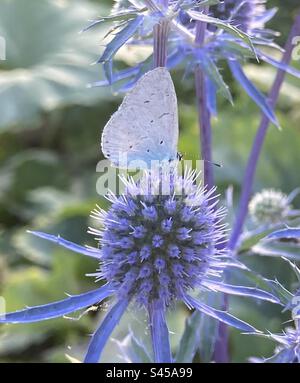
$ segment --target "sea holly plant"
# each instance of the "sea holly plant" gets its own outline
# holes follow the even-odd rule
[[[241,193],[236,214],[231,233],[227,246],[228,249],[237,254],[239,251],[240,239],[243,233],[243,229],[247,218],[249,204],[253,188],[255,175],[259,159],[268,130],[271,120],[263,113],[254,139],[250,152],[246,167],[243,181],[241,185]],[[288,39],[285,45],[285,50],[281,61],[281,65],[279,68],[273,84],[269,93],[269,104],[274,108],[276,107],[281,87],[285,79],[286,69],[289,64],[293,54],[294,46],[293,40],[300,34],[300,16],[299,12],[289,34]],[[216,349],[219,353],[218,361],[229,361],[228,350],[228,333],[226,327],[221,326],[219,334],[219,341]],[[225,298],[224,307],[228,307],[228,302]]]
[[[107,197],[110,206],[107,211],[97,208],[91,213],[97,223],[89,231],[97,239],[98,247],[85,247],[54,235],[32,230],[31,234],[93,259],[98,263],[98,268],[93,275],[100,286],[94,290],[59,301],[6,314],[0,323],[28,323],[60,317],[81,310],[86,310],[109,298],[109,310],[92,336],[84,361],[88,363],[99,361],[106,343],[125,312],[140,309],[146,311],[151,337],[152,353],[129,330],[129,347],[119,344],[128,351],[128,360],[163,362],[192,362],[198,352],[202,361],[228,361],[228,325],[245,333],[258,334],[260,330],[231,314],[228,305],[228,295],[270,302],[286,307],[292,296],[279,282],[267,279],[253,272],[237,259],[240,251],[240,240],[248,209],[257,162],[269,122],[277,124],[274,110],[285,72],[299,75],[297,71],[289,67],[293,38],[300,33],[300,15],[296,20],[287,43],[282,62],[278,62],[261,51],[263,46],[279,49],[273,41],[274,33],[264,29],[265,22],[275,13],[267,10],[263,1],[205,1],[130,0],[117,2],[111,15],[93,22],[89,28],[105,23],[113,23],[108,33],[112,38],[106,47],[99,61],[103,66],[107,80],[99,85],[120,85],[119,89],[126,91],[134,85],[137,79],[154,66],[166,66],[171,69],[186,62],[186,71],[195,73],[195,84],[201,132],[202,156],[207,162],[204,175],[204,185],[196,184],[199,173],[187,170],[182,174],[177,173],[177,164],[166,174],[160,171],[145,170],[140,179],[122,178],[126,190],[120,195],[109,193]],[[228,240],[224,223],[225,211],[219,206],[213,180],[211,161],[211,115],[216,113],[216,95],[218,91],[231,100],[231,94],[218,68],[225,59],[234,76],[261,108],[263,117],[249,160],[236,220]],[[268,101],[245,76],[240,64],[250,58],[265,60],[280,69]],[[143,44],[153,47],[153,54],[137,66],[116,72],[113,60],[120,48],[129,43],[138,47]],[[171,349],[166,315],[177,303],[185,305],[192,314],[188,318],[176,355]],[[276,222],[290,217],[291,209],[287,196],[274,194],[266,210],[274,225],[274,200],[283,202],[276,214]],[[299,228],[286,227],[284,232],[267,233],[263,241],[299,241]],[[245,275],[252,285],[227,282],[232,274]],[[298,347],[298,330],[289,332],[284,344]],[[262,210],[257,201],[250,208],[255,217]],[[171,187],[168,193],[161,193],[167,177]]]
[[[271,333],[265,334],[258,334],[273,341],[277,344],[273,356],[266,358],[251,358],[250,361],[257,363],[300,363],[300,270],[297,265],[289,261],[288,261],[295,273],[297,280],[297,286],[294,293],[287,291],[286,292],[289,296],[286,302],[284,310],[291,313],[291,319],[281,334],[275,334]],[[295,238],[295,237],[300,238],[299,230],[283,233],[283,231],[272,234],[270,237],[281,237],[285,236]]]
[[[243,232],[241,234],[237,246],[237,250],[239,253],[252,252],[263,255],[263,254],[267,255],[270,252],[266,250],[268,246],[273,247],[275,241],[270,241],[268,236],[281,230],[284,234],[287,227],[296,227],[299,225],[300,211],[293,208],[293,201],[300,191],[296,189],[288,195],[279,190],[269,189],[264,189],[253,196],[249,203],[249,218]],[[288,249],[288,247],[294,245],[291,241],[290,243],[280,244]],[[287,254],[279,253],[279,256],[285,256],[288,258]],[[297,252],[293,251],[291,252],[296,256]],[[274,240],[277,238],[274,235]]]
[[[300,261],[300,240],[299,220],[291,221],[293,225],[297,224],[299,225],[294,227],[282,225],[277,225],[282,228],[272,231],[265,228],[259,232],[259,235],[251,236],[247,238],[248,243],[252,241],[252,245],[246,250],[251,254],[256,254],[261,256],[272,257],[277,257],[281,258],[283,257],[292,261]],[[244,247],[244,251],[247,249]]]
[[[282,222],[297,213],[292,211],[291,203],[293,195],[292,193],[289,197],[280,191],[275,190],[271,189],[266,189],[261,192],[256,194],[252,199],[249,204],[249,212],[252,220],[258,224],[274,224]]]
[[[264,61],[295,76],[300,77],[300,72],[273,58],[268,51],[281,52],[281,49],[274,40],[277,34],[266,27],[267,22],[276,14],[276,9],[267,7],[266,1],[248,0],[244,1],[190,0],[116,0],[110,16],[94,20],[85,30],[104,24],[110,25],[107,35],[110,39],[98,61],[103,67],[106,80],[95,82],[95,86],[111,85],[120,91],[126,91],[132,87],[141,76],[154,66],[166,66],[170,69],[185,68],[185,75],[194,73],[201,140],[201,156],[205,160],[204,173],[205,183],[211,188],[214,184],[213,180],[211,116],[217,114],[217,93],[233,103],[231,92],[222,75],[227,64],[234,78],[254,101],[272,123],[279,126],[275,113],[264,94],[248,79],[241,66],[249,60]],[[138,51],[139,47],[150,47],[148,57],[133,67],[120,70],[115,70],[114,59],[119,50],[125,46],[135,47]]]
[[[279,303],[279,299],[272,293],[258,288],[228,284],[223,281],[223,272],[230,268],[245,268],[241,263],[232,259],[229,253],[218,248],[224,240],[224,209],[217,207],[215,189],[207,190],[202,186],[194,183],[199,174],[186,170],[183,176],[172,171],[170,194],[161,194],[161,188],[170,178],[170,172],[164,173],[145,171],[143,177],[137,182],[132,179],[123,178],[125,193],[118,197],[111,192],[107,197],[112,207],[107,211],[97,208],[91,215],[101,224],[100,229],[89,229],[99,242],[99,248],[83,247],[56,236],[39,232],[31,232],[36,236],[46,239],[73,251],[93,258],[100,263],[99,271],[94,274],[98,282],[104,284],[95,290],[42,306],[33,307],[12,313],[7,313],[0,323],[29,323],[59,317],[94,305],[109,297],[113,297],[109,310],[99,327],[92,336],[85,358],[85,363],[98,362],[104,347],[112,332],[126,310],[131,310],[132,302],[147,311],[155,362],[173,362],[169,339],[169,333],[165,317],[167,310],[171,309],[176,302],[182,302],[188,307],[245,332],[258,332],[253,326],[235,317],[228,312],[216,308],[201,299],[201,292],[206,291],[216,294],[220,292]]]

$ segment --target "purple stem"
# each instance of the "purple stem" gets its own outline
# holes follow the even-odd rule
[[[258,161],[264,141],[270,122],[268,118],[263,113],[261,120],[260,125],[256,134],[248,161],[242,186],[242,190],[239,205],[236,221],[229,241],[228,247],[231,251],[235,249],[239,239],[248,211],[248,206],[252,191],[253,183]],[[296,18],[285,46],[285,52],[282,59],[283,64],[288,65],[290,61],[295,46],[293,42],[294,37],[300,35],[300,12]],[[275,108],[284,79],[286,72],[283,70],[278,70],[275,80],[269,95],[269,103],[273,109]]]
[[[212,158],[212,140],[211,117],[207,102],[207,96],[205,80],[205,75],[198,65],[195,70],[195,82],[198,111],[199,126],[200,130],[201,148],[202,159],[204,160],[204,185],[207,185],[208,190],[214,186],[214,182]],[[215,354],[214,356],[217,361],[227,362],[229,360],[227,347],[228,341],[228,335],[227,326],[220,323],[219,328],[219,335],[221,335],[215,346]],[[205,40],[205,35],[207,24],[203,22],[197,21],[196,24],[196,35],[195,42],[200,45],[203,45]],[[206,7],[203,11],[206,15],[209,11],[209,7]],[[224,305],[227,304],[227,296],[224,294]],[[226,331],[222,331],[224,327]]]
[[[200,132],[201,148],[201,152],[202,158],[204,162],[204,185],[207,185],[208,190],[214,186],[213,168],[212,159],[212,140],[211,121],[211,117],[210,112],[207,105],[207,96],[205,80],[205,75],[201,69],[199,65],[195,68],[195,83],[196,93],[198,112],[198,116]],[[195,42],[200,46],[204,44],[207,25],[205,22],[197,21],[196,24],[196,33]],[[203,13],[207,14],[209,10],[209,6],[204,8]]]
[[[252,191],[253,183],[258,161],[270,122],[268,118],[263,113],[252,147],[248,161],[243,182],[237,217],[235,223],[228,245],[227,245],[230,250],[235,250],[248,212],[248,206]],[[228,341],[228,327],[222,323],[219,325],[219,337],[215,347],[215,353],[214,358],[216,362],[223,363],[229,362]],[[289,65],[294,47],[293,41],[294,37],[300,35],[300,12],[296,18],[285,47],[285,52],[282,59],[282,64]],[[286,72],[283,70],[278,70],[276,77],[269,95],[269,102],[273,109],[275,108],[279,95],[280,90],[283,83]],[[229,303],[227,295],[224,295],[223,309],[227,311]]]
[[[168,20],[161,20],[160,24],[155,25],[153,30],[154,36],[154,67],[165,67],[167,63],[167,46],[168,36],[170,28]]]
[[[162,18],[159,23],[154,26],[153,31],[154,40],[153,53],[153,58],[154,56],[153,62],[154,68],[159,67],[165,67],[167,63],[167,48],[168,36],[170,29],[170,24],[168,20]],[[145,0],[145,3],[149,10],[153,12],[157,12],[160,10],[165,10],[168,8],[169,0]]]

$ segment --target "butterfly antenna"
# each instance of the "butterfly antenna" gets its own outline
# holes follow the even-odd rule
[[[207,162],[217,167],[221,168],[224,166],[222,164],[216,163],[208,160],[204,160],[202,161]]]

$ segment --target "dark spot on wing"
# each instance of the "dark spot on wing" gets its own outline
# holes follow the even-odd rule
[[[151,152],[149,151],[151,150],[147,149],[147,153]]]
[[[161,139],[160,144],[163,144],[165,142],[162,140]]]
[[[151,103],[149,102],[151,101],[148,100],[144,101],[144,104]]]
[[[170,113],[163,113],[160,117],[159,115],[159,119],[160,119],[165,116],[170,115]]]
[[[151,120],[150,123],[153,123],[154,121],[155,120]]]
[[[129,148],[132,149],[133,147],[133,145],[130,145]]]

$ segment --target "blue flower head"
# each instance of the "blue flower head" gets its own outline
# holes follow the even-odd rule
[[[266,23],[273,17],[277,10],[276,8],[271,9],[267,9],[266,6],[267,0],[224,0],[219,4],[211,7],[211,13],[217,18],[224,20],[230,20],[232,24],[251,35],[257,35],[262,34]]]
[[[91,230],[97,234],[102,249],[100,277],[112,283],[115,287],[120,299],[136,299],[139,304],[147,308],[152,302],[159,301],[164,309],[177,300],[185,300],[186,295],[192,290],[201,287],[204,281],[209,281],[211,276],[221,275],[223,269],[219,264],[226,255],[217,249],[217,245],[224,239],[224,226],[221,222],[224,215],[224,209],[215,209],[210,200],[213,196],[214,190],[207,192],[201,187],[193,185],[193,173],[186,174],[184,178],[175,176],[174,192],[163,194],[159,193],[160,182],[153,180],[153,173],[146,172],[143,178],[138,185],[132,180],[126,182],[126,194],[117,198],[114,194],[109,196],[112,205],[108,213],[100,209],[93,212],[93,216],[101,222],[102,230]],[[153,185],[150,198],[147,190],[150,181]]]
[[[83,247],[59,237],[39,232],[31,233],[74,251],[95,258],[100,264],[96,280],[103,280],[105,284],[92,291],[75,296],[70,296],[64,300],[11,313],[0,319],[0,323],[27,323],[59,317],[86,308],[111,296],[115,296],[115,301],[90,341],[85,362],[97,362],[110,335],[132,301],[148,312],[155,362],[172,362],[168,328],[165,319],[166,308],[172,308],[174,302],[182,301],[188,308],[192,308],[245,332],[254,332],[255,328],[226,312],[215,308],[201,301],[201,291],[222,292],[242,296],[248,296],[273,302],[279,301],[271,294],[253,287],[236,286],[224,283],[222,277],[224,270],[230,267],[244,268],[240,263],[230,258],[229,254],[218,249],[219,245],[224,239],[225,226],[222,222],[224,215],[224,209],[218,208],[214,189],[208,191],[203,187],[195,183],[200,174],[186,170],[182,176],[173,171],[154,171],[146,171],[138,181],[122,178],[125,185],[125,193],[119,196],[110,193],[107,198],[112,203],[108,212],[98,208],[91,215],[102,224],[100,229],[89,229],[99,242],[99,248]]]

